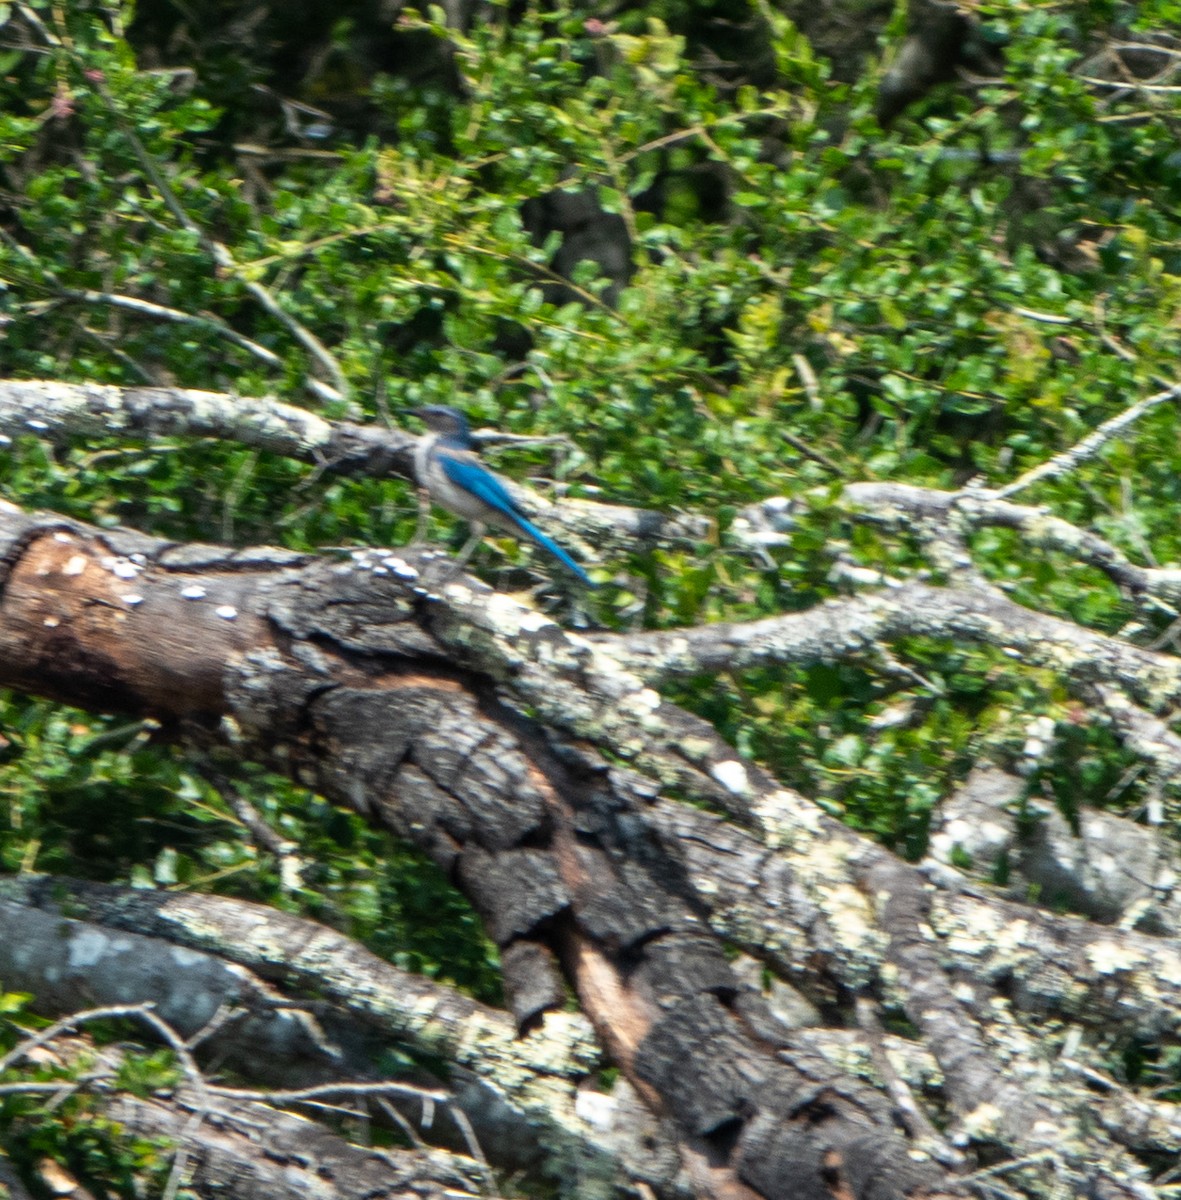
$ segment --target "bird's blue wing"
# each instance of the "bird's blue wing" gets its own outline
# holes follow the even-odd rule
[[[495,475],[473,460],[449,455],[440,455],[438,462],[450,482],[475,496],[479,500],[510,520],[527,536],[560,561],[589,586],[595,586],[583,569],[561,548],[524,517],[503,485]]]
[[[518,509],[511,497],[495,475],[473,460],[449,455],[439,454],[438,459],[439,465],[450,482],[470,493],[486,505],[515,521],[520,519]]]

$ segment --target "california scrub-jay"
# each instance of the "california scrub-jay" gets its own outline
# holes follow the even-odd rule
[[[460,553],[456,565],[464,564],[481,540],[488,525],[504,527],[527,536],[556,558],[588,585],[594,586],[584,570],[565,552],[526,518],[498,478],[479,462],[466,416],[454,407],[431,405],[413,411],[426,425],[430,433],[419,440],[415,453],[414,465],[418,482],[435,504],[467,520],[472,525],[472,534]]]

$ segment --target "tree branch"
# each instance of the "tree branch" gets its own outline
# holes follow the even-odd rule
[[[206,437],[232,441],[340,474],[381,478],[393,476],[414,482],[413,455],[418,436],[398,429],[323,418],[310,411],[267,397],[248,397],[190,389],[0,380],[0,437],[10,439],[30,434],[56,442],[123,435],[134,437]],[[674,540],[708,538],[713,523],[693,515],[679,516],[567,497],[558,506],[533,489],[506,480],[506,486],[525,512],[547,524],[559,524],[602,547],[631,548]]]

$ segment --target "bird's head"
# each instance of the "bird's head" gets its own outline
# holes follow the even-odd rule
[[[468,421],[464,413],[454,407],[439,405],[429,405],[412,410],[421,419],[430,431],[467,446],[471,441],[470,429]]]

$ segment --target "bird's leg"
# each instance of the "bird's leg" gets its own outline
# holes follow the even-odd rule
[[[417,545],[425,541],[427,537],[431,505],[430,495],[426,488],[419,485],[416,490],[418,506],[418,515],[416,527],[410,545]]]
[[[457,571],[463,568],[485,536],[487,526],[481,522],[471,522],[471,534],[454,561],[455,569]]]
[[[473,522],[471,526],[471,534],[461,549],[457,557],[450,562],[442,576],[435,582],[434,586],[440,586],[448,582],[460,573],[482,540],[486,531],[486,527],[483,523]]]

